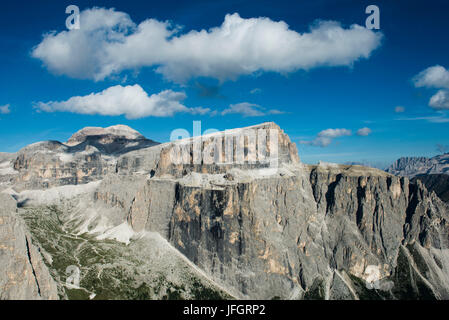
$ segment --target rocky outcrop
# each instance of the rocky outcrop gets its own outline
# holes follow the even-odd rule
[[[385,170],[388,172],[395,175],[409,177],[407,178],[412,178],[418,175],[427,174],[449,174],[449,155],[447,152],[446,154],[438,155],[434,157],[430,158],[424,157],[403,157],[399,159],[392,165]]]
[[[57,287],[44,262],[38,246],[34,245],[30,235],[22,219],[17,213],[16,201],[10,196],[0,193],[0,200],[2,204],[0,208],[0,267],[1,271],[0,278],[0,299],[58,299]]]
[[[434,191],[440,199],[447,203],[449,202],[449,175],[445,174],[430,174],[426,175],[419,175],[414,177],[411,181],[415,183],[417,180],[421,181],[429,191]]]
[[[267,168],[277,168],[284,163],[299,163],[298,151],[295,144],[291,142],[288,136],[275,123],[269,122],[240,129],[235,129],[177,141],[163,145],[161,149],[155,172],[156,176],[168,175],[179,178],[191,172],[216,174],[225,173],[232,168],[248,169]]]

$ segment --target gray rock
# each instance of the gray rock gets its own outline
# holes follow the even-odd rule
[[[445,153],[431,158],[423,157],[403,157],[399,159],[386,170],[388,172],[395,175],[407,177],[412,178],[418,175],[427,174],[449,174],[449,153]]]
[[[57,288],[56,284],[50,274],[48,269],[44,263],[38,247],[34,245],[30,235],[21,217],[16,214],[17,209],[15,200],[8,195],[0,193],[0,200],[2,204],[0,208],[0,269],[2,270],[0,276],[0,299],[58,299]]]
[[[411,181],[415,184],[418,179],[426,186],[427,190],[435,192],[440,199],[447,203],[449,202],[449,175],[445,174],[427,174],[423,175],[418,175],[414,177]]]

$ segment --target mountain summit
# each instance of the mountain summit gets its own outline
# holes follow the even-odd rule
[[[137,131],[128,126],[124,125],[116,125],[105,128],[99,127],[86,127],[80,130],[71,136],[65,145],[72,146],[77,145],[85,141],[87,138],[92,137],[103,138],[107,137],[112,138],[118,138],[130,140],[141,140],[146,138]]]

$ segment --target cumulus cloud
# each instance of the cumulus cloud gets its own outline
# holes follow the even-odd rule
[[[401,106],[396,106],[395,108],[395,112],[397,113],[401,113],[405,112],[405,107]]]
[[[86,78],[98,81],[124,70],[135,69],[143,67],[156,67],[156,72],[163,74],[168,79],[182,83],[193,77],[211,77],[221,80],[236,79],[239,75],[251,74],[257,71],[286,72],[323,66],[350,66],[357,60],[368,57],[381,44],[382,34],[355,24],[345,29],[340,23],[333,21],[321,21],[312,25],[307,32],[301,33],[292,30],[284,21],[274,21],[265,17],[244,19],[237,13],[226,15],[221,25],[210,29],[183,33],[180,27],[166,21],[162,22],[155,19],[148,19],[136,25],[127,14],[113,9],[94,8],[81,11],[79,30],[54,31],[44,35],[43,40],[32,50],[32,56],[41,60],[51,72],[77,78]]]
[[[244,102],[236,104],[232,104],[226,109],[221,112],[221,115],[234,114],[240,114],[244,116],[245,117],[254,117],[277,114],[283,114],[284,112],[275,109],[267,110],[259,105],[251,103],[245,102]]]
[[[11,112],[10,107],[10,106],[11,105],[8,104],[0,106],[0,114],[9,114]]]
[[[210,109],[204,108],[189,108],[180,103],[187,97],[184,92],[175,92],[171,90],[166,90],[156,94],[149,95],[144,91],[142,87],[136,84],[132,86],[123,86],[119,85],[110,87],[100,92],[91,94],[84,96],[76,96],[64,101],[37,102],[34,107],[45,112],[55,112],[59,111],[93,115],[94,114],[113,116],[125,115],[129,119],[135,119],[149,116],[164,117],[171,116],[179,112],[186,112],[194,114],[204,114],[210,111]]]
[[[301,140],[299,143],[301,144],[315,146],[326,147],[332,143],[333,139],[344,136],[349,136],[352,134],[351,130],[350,130],[342,128],[338,129],[327,129],[322,131],[318,133],[315,139],[309,141],[305,140]]]
[[[436,94],[432,96],[429,102],[429,106],[437,110],[442,110],[449,109],[449,90],[447,90],[441,89],[443,90],[439,90]]]
[[[411,79],[416,87],[441,88],[449,88],[449,71],[440,65],[436,65],[428,68],[424,70],[415,76]]]
[[[435,65],[424,70],[417,75],[412,79],[416,87],[421,87],[436,88],[440,90],[430,98],[429,105],[432,108],[436,110],[445,110],[449,109],[449,70],[439,65]]]
[[[370,128],[366,127],[362,128],[361,128],[357,130],[356,134],[359,136],[369,136],[367,135],[371,134],[372,130]]]

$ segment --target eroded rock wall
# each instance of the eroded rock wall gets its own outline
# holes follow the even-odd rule
[[[57,286],[50,274],[48,269],[44,263],[39,247],[35,246],[28,231],[22,219],[17,213],[16,201],[10,196],[0,193],[0,201],[2,205],[0,208],[0,293],[0,299],[24,300],[45,299],[58,299]]]

